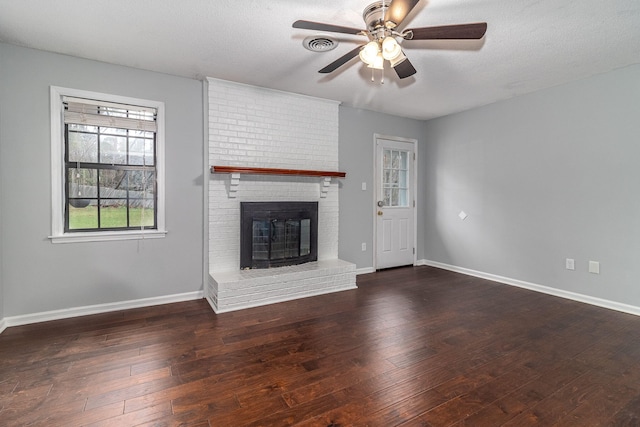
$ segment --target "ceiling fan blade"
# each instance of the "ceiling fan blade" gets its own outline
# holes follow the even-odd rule
[[[452,25],[429,27],[410,29],[404,31],[405,34],[410,33],[406,38],[408,40],[426,40],[449,39],[481,39],[485,34],[487,27],[487,22],[482,22],[480,23],[475,23]]]
[[[293,23],[293,28],[333,32],[357,35],[363,32],[365,30],[354,28],[335,25],[315,22],[302,20],[298,20]]]
[[[358,56],[360,50],[363,46],[358,46],[349,52],[328,65],[320,70],[319,69],[319,73],[329,73],[334,71],[338,68],[346,63],[350,60],[357,56]]]
[[[385,22],[389,21],[393,22],[398,27],[406,17],[417,4],[420,0],[392,0],[387,10],[384,18]]]
[[[402,61],[393,67],[397,74],[400,79],[403,79],[414,75],[417,71],[410,62],[408,58],[407,58]]]

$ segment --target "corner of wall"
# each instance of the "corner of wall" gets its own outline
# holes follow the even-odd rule
[[[3,242],[3,227],[4,229],[2,206],[4,206],[3,199],[3,184],[2,173],[0,173],[0,334],[6,327],[6,323],[4,317],[4,295]],[[4,80],[0,79],[0,171],[5,170],[3,163],[4,158],[3,153],[4,136],[3,129],[5,129],[4,120],[4,105],[3,100],[7,99],[4,95]],[[4,44],[0,43],[0,69],[4,69],[2,49],[4,49]]]

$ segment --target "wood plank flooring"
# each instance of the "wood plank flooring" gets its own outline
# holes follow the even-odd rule
[[[218,315],[214,314],[204,300],[130,310],[9,328],[0,337],[0,425],[5,426],[321,426],[325,427],[364,426],[640,426],[640,317],[629,315],[429,267],[407,267],[358,276],[359,289]]]

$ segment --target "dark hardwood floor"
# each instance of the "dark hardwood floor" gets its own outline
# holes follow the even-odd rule
[[[0,426],[287,426],[530,426],[640,426],[640,317],[625,314],[428,267],[409,267],[358,276],[359,289],[215,316],[204,300],[158,306],[10,328],[0,335]]]

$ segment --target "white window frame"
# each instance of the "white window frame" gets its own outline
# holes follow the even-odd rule
[[[166,236],[165,221],[165,171],[164,162],[165,154],[164,103],[161,102],[61,87],[50,86],[51,136],[51,196],[52,218],[50,240],[54,243],[62,243],[162,238]],[[153,108],[157,110],[156,155],[156,182],[157,188],[156,229],[146,229],[107,231],[64,233],[64,211],[65,207],[64,180],[64,150],[63,97],[71,97],[88,99]]]

